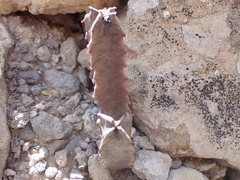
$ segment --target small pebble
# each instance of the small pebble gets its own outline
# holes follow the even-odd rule
[[[55,153],[55,158],[56,162],[58,165],[58,166],[62,167],[66,167],[67,163],[67,150],[65,149],[58,151]]]
[[[51,56],[51,53],[48,47],[46,46],[41,46],[37,51],[37,56],[39,60],[44,61],[49,61]]]
[[[83,174],[79,171],[74,169],[70,172],[70,178],[73,179],[80,179],[84,178]]]
[[[38,112],[34,110],[33,109],[30,113],[30,118],[33,118],[37,116],[38,114]]]
[[[26,84],[26,80],[24,79],[19,79],[18,83],[20,84],[18,85],[25,85]]]
[[[58,172],[58,169],[55,167],[48,167],[45,172],[46,177],[49,178],[54,178]]]
[[[45,110],[46,106],[44,101],[41,101],[40,103],[34,106],[36,109],[41,110]]]
[[[84,110],[86,110],[88,108],[88,104],[87,103],[83,103],[79,106]]]
[[[33,104],[34,102],[33,98],[25,94],[22,94],[22,99],[24,106],[28,107],[29,106]]]
[[[35,164],[35,168],[38,172],[42,172],[45,171],[47,164],[47,162],[45,161],[41,161]]]
[[[89,143],[90,142],[90,138],[88,136],[86,139],[85,137],[85,142]]]
[[[25,85],[21,85],[17,87],[16,91],[20,93],[22,93],[29,94],[30,90],[29,92],[29,87],[26,83]]]
[[[25,151],[26,151],[30,148],[31,144],[30,142],[25,142],[23,145],[22,150]]]
[[[80,147],[85,150],[87,149],[88,145],[89,144],[84,141],[80,140],[79,143]]]
[[[39,95],[41,92],[41,88],[40,87],[35,85],[36,86],[32,86],[31,89],[31,93],[34,95]]]
[[[13,176],[17,173],[13,170],[11,169],[8,169],[4,170],[4,175],[9,176]]]

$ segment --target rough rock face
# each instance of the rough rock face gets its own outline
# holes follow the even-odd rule
[[[234,39],[239,39],[239,35],[235,32],[240,30],[236,14],[240,14],[235,1],[227,2],[211,1],[177,1],[171,4],[167,1],[143,1],[129,0],[128,5],[128,10],[120,16],[120,20],[123,24],[123,28],[126,34],[125,42],[128,47],[128,63],[126,72],[129,79],[129,86],[131,94],[132,109],[135,116],[134,124],[147,135],[156,148],[168,153],[172,156],[189,156],[203,158],[212,158],[221,159],[239,170],[240,164],[238,151],[240,147],[239,128],[239,105],[240,93],[239,84],[240,76],[237,70],[239,59],[239,44]]]
[[[43,0],[45,1],[31,0],[27,1],[23,0],[18,1],[14,0],[4,1],[6,0],[0,0],[0,14],[9,14],[13,12],[20,11],[28,11],[33,14],[52,14],[50,15],[61,13],[65,14],[67,13],[71,13],[88,11],[88,6],[93,6],[96,8],[101,8],[114,6],[118,5],[119,0],[111,0],[97,1],[93,0],[89,1],[80,0],[82,1],[76,0],[71,0],[65,1],[59,0],[49,1]]]
[[[13,40],[12,38],[6,29],[3,24],[0,23],[0,35],[1,33],[0,40],[0,93],[1,91],[0,100],[0,133],[0,160],[1,158],[0,165],[0,179],[2,179],[2,174],[4,167],[5,169],[5,164],[8,156],[10,140],[10,135],[9,130],[7,125],[6,110],[6,104],[7,92],[4,74],[4,70],[5,58],[6,58],[8,49],[13,45]]]

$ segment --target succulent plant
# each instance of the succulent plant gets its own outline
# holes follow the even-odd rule
[[[127,79],[126,75],[124,73],[126,50],[123,38],[125,34],[116,15],[116,8],[112,7],[107,9],[98,10],[90,6],[90,12],[85,17],[83,21],[85,25],[86,33],[86,38],[89,38],[88,51],[91,55],[90,64],[92,68],[93,72],[94,93],[100,110],[98,122],[102,131],[102,139],[99,151],[100,157],[103,161],[111,170],[115,171],[126,168],[131,168],[134,160],[134,148],[130,137],[132,122],[132,117],[129,106],[129,92],[126,85]]]

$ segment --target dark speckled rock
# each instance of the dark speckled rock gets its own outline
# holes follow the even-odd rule
[[[182,6],[179,0],[179,6],[163,3],[158,5],[150,4],[143,9],[145,13],[139,11],[137,1],[129,1],[127,14],[118,18],[123,21],[123,28],[126,34],[125,42],[128,47],[128,55],[126,73],[129,79],[129,84],[131,104],[134,117],[134,125],[145,133],[153,145],[162,152],[166,152],[172,156],[182,157],[189,156],[201,158],[207,158],[220,159],[239,170],[240,166],[240,136],[239,132],[240,126],[239,120],[240,116],[239,105],[240,107],[240,75],[236,70],[238,59],[238,55],[234,52],[239,52],[238,47],[231,42],[235,35],[229,33],[238,28],[237,19],[231,5],[219,2],[215,4],[222,11],[214,14],[210,11],[208,6],[198,1],[187,2]],[[210,19],[217,19],[222,22],[218,29],[212,22],[203,21],[205,16],[208,16],[208,21],[213,21]],[[193,11],[181,9],[185,5],[192,6],[201,6],[201,8]],[[167,21],[162,15],[163,11],[175,12]],[[207,55],[201,52],[209,50],[213,52],[213,56]],[[196,36],[200,34],[201,28],[206,30],[203,37]],[[230,27],[226,19],[230,19],[234,25]],[[184,41],[186,37],[191,37],[191,43]],[[217,37],[221,35],[221,41]],[[230,13],[226,14],[225,11]]]

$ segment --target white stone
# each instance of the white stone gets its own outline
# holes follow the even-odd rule
[[[45,171],[47,164],[47,162],[45,161],[41,161],[35,164],[35,168],[38,172],[42,172]]]
[[[54,178],[58,172],[58,169],[55,167],[48,167],[45,172],[46,177],[49,178]]]
[[[147,150],[141,150],[137,152],[136,155],[132,170],[138,177],[142,179],[153,180],[158,180],[160,179],[165,180],[167,179],[171,164],[171,159],[169,155],[159,152]]]
[[[22,150],[25,151],[26,151],[30,148],[31,144],[30,142],[25,142],[23,145]]]
[[[70,178],[73,179],[83,179],[84,177],[82,173],[80,171],[73,169],[70,173]]]
[[[194,180],[192,179],[197,180],[208,180],[208,178],[204,175],[198,171],[194,169],[189,168],[182,166],[181,167],[175,170],[171,170],[169,176],[167,180]]]

